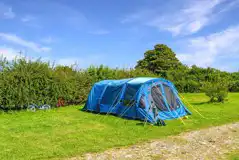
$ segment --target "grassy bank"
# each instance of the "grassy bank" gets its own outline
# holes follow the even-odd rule
[[[43,159],[69,157],[82,154],[88,152],[102,151],[108,148],[113,147],[128,145],[147,140],[159,138],[180,133],[181,132],[217,125],[239,121],[239,93],[229,93],[229,101],[222,104],[210,104],[206,103],[208,100],[204,94],[184,94],[184,96],[205,118],[200,117],[191,107],[187,107],[194,113],[188,119],[184,120],[185,124],[184,126],[179,120],[166,121],[167,126],[163,127],[151,126],[152,125],[142,126],[141,121],[127,120],[111,116],[100,115],[83,112],[77,109],[81,106],[76,106],[57,109],[45,112],[29,113],[31,112],[4,113],[0,114],[0,159]]]

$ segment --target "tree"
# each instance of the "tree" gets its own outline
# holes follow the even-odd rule
[[[176,54],[166,45],[162,44],[158,44],[154,46],[154,50],[149,50],[144,53],[144,57],[143,59],[138,61],[136,67],[136,68],[145,69],[157,74],[161,74],[163,77],[167,77],[166,76],[167,71],[174,69],[180,68],[183,66],[181,62],[176,58]]]
[[[205,82],[204,86],[203,87],[203,91],[206,93],[204,94],[210,98],[210,102],[224,102],[228,95],[228,88],[227,83],[226,83],[223,81],[220,81],[212,83],[208,82]]]
[[[210,80],[212,81],[205,81],[201,89],[202,89],[203,93],[204,91],[207,97],[208,96],[210,98],[210,102],[224,102],[228,95],[228,88],[229,83],[228,79],[222,75],[223,74],[219,72],[215,74],[212,74]],[[212,71],[218,71],[216,70],[212,69],[214,70]]]

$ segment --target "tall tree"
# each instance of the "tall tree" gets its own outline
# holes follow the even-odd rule
[[[166,77],[166,74],[168,70],[177,69],[183,67],[182,63],[176,58],[176,54],[166,45],[162,44],[159,44],[155,45],[153,50],[149,50],[144,53],[144,57],[143,59],[138,61],[136,67],[136,68],[145,69],[157,74],[161,74],[164,77]]]

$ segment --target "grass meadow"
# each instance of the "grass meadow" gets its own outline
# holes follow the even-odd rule
[[[142,122],[134,120],[127,120],[109,115],[102,115],[79,111],[82,106],[76,106],[54,109],[47,111],[38,111],[34,113],[25,111],[5,113],[0,111],[0,160],[11,159],[57,159],[75,156],[83,154],[87,152],[96,152],[105,150],[109,148],[129,145],[152,139],[157,139],[171,135],[175,135],[187,131],[239,121],[239,93],[229,93],[229,100],[224,103],[216,104],[207,103],[208,99],[203,93],[194,94],[182,94],[194,107],[187,106],[193,114],[188,119],[184,119],[185,125],[182,124],[180,120],[174,120],[166,121],[167,126],[162,126],[142,125]],[[205,118],[203,118],[192,108],[196,108]]]

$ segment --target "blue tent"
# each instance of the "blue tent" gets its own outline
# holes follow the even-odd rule
[[[141,78],[136,78],[117,80],[105,80],[95,83],[90,92],[86,103],[83,110],[95,112],[100,113],[107,113],[114,114],[118,116],[133,119],[138,119],[152,123],[164,122],[163,120],[175,119],[186,115],[191,113],[185,106],[180,99],[177,91],[174,85],[169,81],[162,78],[158,78],[140,77]]]

